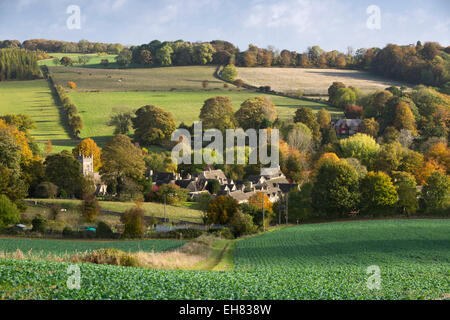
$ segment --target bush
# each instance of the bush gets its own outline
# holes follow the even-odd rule
[[[35,196],[39,198],[52,199],[56,197],[58,193],[58,187],[54,184],[50,182],[41,182],[36,188],[35,192]]]
[[[67,86],[71,89],[75,89],[77,87],[75,82],[71,81],[69,81],[68,83],[67,81]]]
[[[450,213],[450,177],[441,172],[434,172],[426,179],[426,185],[423,187],[420,202],[420,204],[422,211],[428,214],[446,215],[447,217]]]
[[[142,208],[137,207],[129,209],[125,212],[121,218],[121,222],[125,224],[125,229],[123,233],[123,237],[128,238],[139,238],[143,236],[144,232],[144,225],[143,220],[144,212]]]
[[[15,204],[9,200],[9,198],[4,195],[0,195],[0,226],[6,226],[10,224],[20,223],[20,214],[19,210]]]
[[[105,67],[107,67],[109,64],[109,60],[107,59],[102,59],[100,64]]]
[[[194,239],[204,234],[204,231],[196,229],[190,228],[186,228],[188,229],[182,229],[174,230],[166,232],[155,232],[151,233],[151,237],[153,238],[166,239]]]
[[[235,84],[237,88],[241,88],[244,84],[243,80],[239,79],[238,79],[236,80],[235,80],[234,84]]]
[[[112,238],[113,236],[113,232],[109,225],[104,222],[100,221],[97,226],[96,233],[98,238],[106,238],[104,239]]]
[[[202,86],[205,90],[208,86],[209,84],[209,81],[207,80],[203,80],[202,82]]]
[[[82,216],[88,221],[94,221],[96,217],[100,212],[100,206],[97,200],[93,194],[88,194],[83,197],[83,204],[82,202],[81,208]]]
[[[80,259],[84,262],[99,264],[103,264],[123,266],[138,267],[141,265],[138,259],[132,255],[123,251],[116,249],[99,249],[93,251]]]
[[[63,230],[62,233],[63,238],[71,238],[75,236],[76,234],[76,232],[71,228],[66,226]]]
[[[230,222],[234,236],[237,237],[248,234],[251,234],[255,232],[257,228],[253,222],[253,219],[251,215],[242,213],[243,212],[239,211],[234,214],[234,215]]]
[[[48,221],[39,214],[32,220],[32,231],[37,232],[41,232],[41,233],[45,232],[46,225]]]

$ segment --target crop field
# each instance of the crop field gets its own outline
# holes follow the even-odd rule
[[[29,115],[36,123],[36,128],[30,132],[37,140],[49,140],[70,139],[61,120],[59,107],[55,104],[53,97],[48,84],[46,80],[33,80],[31,81],[14,81],[0,82],[0,115],[5,114],[12,113],[16,114],[21,113]]]
[[[55,66],[52,59],[56,58],[60,59],[65,56],[71,58],[73,62],[73,66],[77,66],[91,68],[118,68],[119,66],[115,61],[115,57],[118,55],[110,55],[100,56],[97,54],[92,54],[70,53],[49,53],[52,58],[38,61],[39,66],[40,65]],[[91,59],[84,65],[78,63],[78,56],[87,56]],[[102,59],[108,59],[109,65],[106,67],[100,64]]]
[[[186,124],[191,124],[198,119],[199,114],[205,100],[211,97],[218,96],[229,96],[232,100],[234,110],[239,109],[241,103],[247,99],[256,96],[262,96],[270,98],[275,105],[280,118],[285,119],[291,118],[299,106],[307,106],[313,108],[313,110],[318,111],[323,108],[327,108],[332,117],[337,117],[343,113],[336,109],[323,104],[290,98],[253,92],[245,90],[246,91],[211,91],[189,92],[79,92],[69,93],[69,97],[77,107],[83,119],[85,127],[81,133],[81,137],[103,137],[113,135],[113,128],[106,125],[114,108],[127,106],[130,110],[134,110],[145,105],[154,105],[172,113],[177,123],[183,122]]]
[[[212,66],[183,66],[171,67],[149,68],[106,69],[99,69],[58,66],[60,67],[49,67],[50,71],[56,83],[66,87],[67,81],[73,81],[77,84],[77,88],[70,91],[76,91],[80,92],[87,91],[159,91],[182,90],[196,91],[203,90],[202,83],[205,79],[209,81],[208,89],[223,88],[224,82],[214,77],[216,67]]]
[[[186,243],[182,241],[168,240],[151,240],[129,241],[100,241],[78,240],[53,240],[37,239],[15,238],[0,238],[0,251],[6,253],[13,253],[18,249],[25,253],[31,250],[31,254],[39,254],[42,252],[44,255],[49,254],[69,254],[77,252],[81,253],[83,252],[95,250],[102,248],[107,249],[112,248],[128,252],[137,252],[139,251],[152,252],[150,251],[159,252],[175,249]]]
[[[335,69],[318,69],[296,68],[238,68],[239,76],[237,77],[241,79],[246,83],[256,86],[268,86],[277,91],[287,92],[302,89],[305,95],[312,94],[328,94],[328,88],[333,82],[338,81],[345,83],[348,86],[353,86],[358,88],[364,92],[369,92],[386,88],[394,85],[399,86],[404,85],[404,83],[386,80],[385,78],[379,77],[364,71]]]
[[[88,264],[80,264],[81,274],[81,290],[69,290],[66,285],[68,264],[64,263],[0,259],[0,298],[25,299],[438,299],[450,294],[450,255],[449,220],[428,220],[397,220],[318,224],[290,227],[237,241],[235,248],[235,270],[220,272],[208,271],[182,271],[156,270]],[[369,290],[367,282],[372,273],[366,273],[367,268],[374,265],[380,267],[380,289]]]
[[[202,211],[182,206],[178,206],[166,205],[166,217],[170,219],[170,221],[177,220],[175,221],[181,220],[199,223],[202,223]],[[57,204],[62,208],[74,210],[77,210],[81,204],[81,200],[51,199],[32,199],[29,201],[35,201],[38,203],[53,203]],[[103,210],[118,212],[123,212],[135,206],[135,204],[131,202],[98,201]],[[164,205],[159,203],[149,202],[144,202],[142,207],[145,211],[145,215],[157,217],[164,217]]]

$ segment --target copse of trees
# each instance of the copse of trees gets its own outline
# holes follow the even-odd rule
[[[6,49],[0,49],[0,81],[13,80],[30,80],[39,78],[43,77],[37,64],[37,56],[36,52],[31,51],[23,49],[11,48]]]

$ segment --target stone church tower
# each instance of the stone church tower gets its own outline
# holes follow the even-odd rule
[[[89,156],[80,155],[75,158],[80,162],[80,163],[82,167],[82,172],[84,176],[87,176],[94,175],[94,168],[93,159],[93,155]]]

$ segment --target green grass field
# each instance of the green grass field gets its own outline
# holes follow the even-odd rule
[[[150,240],[128,241],[101,241],[79,240],[53,240],[37,239],[15,238],[0,238],[0,251],[4,253],[13,253],[18,249],[25,253],[29,252],[38,255],[54,254],[58,255],[63,254],[69,254],[77,252],[81,253],[83,252],[95,250],[103,248],[106,249],[112,248],[128,252],[136,252],[141,251],[152,252],[150,251],[159,252],[175,249],[186,243],[182,241],[168,240]]]
[[[285,228],[237,241],[235,245],[234,260],[235,268],[231,271],[220,272],[208,271],[153,270],[136,268],[86,264],[81,264],[81,290],[69,290],[66,285],[68,264],[64,263],[0,259],[0,298],[15,299],[216,299],[429,299],[448,297],[450,290],[450,233],[450,219],[411,220],[343,222],[306,225]],[[370,289],[366,283],[372,283],[373,272],[366,273],[369,266],[376,266],[380,268],[379,288]]]
[[[183,220],[193,222],[202,223],[202,212],[198,210],[190,208],[187,206],[176,206],[166,205],[166,217],[173,221]],[[131,202],[121,202],[103,201],[99,201],[101,208],[105,210],[117,212],[123,212],[133,207],[135,204]],[[30,199],[30,201],[36,201],[39,203],[57,203],[61,208],[78,210],[82,200],[38,199]],[[145,215],[159,217],[164,217],[164,205],[159,203],[147,202],[142,204],[145,211]]]
[[[292,117],[298,107],[303,106],[308,106],[317,111],[325,107],[329,110],[332,116],[336,117],[343,113],[338,110],[318,103],[272,95],[258,93],[245,90],[246,91],[211,91],[189,92],[73,92],[69,93],[69,97],[77,107],[83,119],[85,127],[81,133],[81,137],[94,137],[104,138],[113,134],[113,128],[106,125],[114,108],[126,106],[131,110],[134,110],[145,105],[154,105],[172,113],[177,123],[183,122],[186,124],[191,124],[197,120],[204,102],[208,98],[221,95],[231,97],[234,109],[237,110],[242,102],[247,99],[256,96],[262,96],[270,98],[276,106],[279,117],[283,119],[288,119]]]
[[[65,56],[70,57],[73,61],[73,66],[77,66],[91,68],[117,68],[119,67],[115,60],[116,55],[110,55],[100,56],[97,54],[91,54],[69,53],[49,53],[52,58],[38,61],[38,65],[45,65],[50,67],[56,65],[53,63],[53,59],[56,58],[60,59]],[[87,56],[91,59],[84,65],[78,63],[78,56]],[[106,67],[100,64],[102,59],[108,59],[109,65]]]
[[[45,80],[34,80],[30,81],[16,81],[0,82],[0,114],[4,114],[13,113],[17,114],[22,113],[30,116],[36,123],[36,128],[30,132],[37,140],[52,140],[69,139],[69,136],[65,129],[64,125],[61,119],[59,107],[56,105],[47,81]]]
[[[208,89],[223,88],[224,82],[214,77],[216,67],[212,66],[180,66],[176,67],[142,68],[110,69],[93,68],[61,67],[50,67],[49,69],[56,83],[66,87],[68,81],[74,81],[77,85],[77,89],[70,90],[79,92],[88,91],[167,91],[174,90],[197,91],[203,91],[202,82],[204,79],[209,81]],[[230,89],[235,90],[235,86],[230,86]]]

